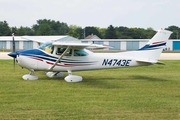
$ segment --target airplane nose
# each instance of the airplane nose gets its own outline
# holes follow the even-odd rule
[[[10,57],[16,58],[17,56],[17,52],[12,52],[8,54]]]

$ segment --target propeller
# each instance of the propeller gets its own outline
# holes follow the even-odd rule
[[[12,41],[13,49],[13,53],[15,53],[15,42],[14,37],[14,33],[12,33]],[[14,58],[13,56],[13,59],[14,69],[15,71],[15,63],[16,53]]]
[[[12,40],[13,52],[9,53],[8,55],[11,57],[13,57],[13,63],[14,65],[13,64],[14,68],[14,72],[15,70],[15,64],[18,52],[15,51],[15,44],[14,33],[12,33]]]

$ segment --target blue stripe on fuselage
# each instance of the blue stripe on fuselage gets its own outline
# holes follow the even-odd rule
[[[18,55],[29,56],[40,58],[44,60],[51,61],[52,62],[56,62],[58,58],[58,57],[53,56],[46,53],[38,49],[29,49],[31,50],[26,50],[18,51]],[[63,59],[58,62],[61,63],[59,62],[71,63],[94,63],[92,62],[79,62],[81,61],[78,62],[78,60],[67,59]]]

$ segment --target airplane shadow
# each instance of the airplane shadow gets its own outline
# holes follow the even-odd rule
[[[107,89],[122,88],[120,84],[115,84],[113,83],[113,79],[109,80],[105,79],[101,80],[95,79],[91,79],[90,78],[83,80],[81,83],[83,86],[92,87],[106,89]]]
[[[121,81],[150,81],[154,82],[161,81],[168,81],[168,79],[166,79],[154,76],[155,77],[150,76],[136,75],[132,75],[128,77],[121,77],[117,78],[117,76],[113,77],[105,77],[101,76],[99,77],[95,77],[90,75],[88,76],[83,76],[83,81],[78,83],[74,83],[76,84],[88,87],[93,87],[106,89],[123,88],[125,87],[121,84]],[[40,80],[45,81],[49,80],[52,81],[59,81],[63,82],[64,81],[64,77],[60,78],[48,78],[48,77],[44,75],[42,76],[41,76]],[[118,82],[113,82],[116,81]]]
[[[123,78],[109,78],[111,77],[105,78],[101,78],[101,80],[98,80],[98,78],[90,77],[87,78],[85,77],[81,84],[83,84],[87,86],[93,87],[104,88],[108,89],[119,88],[123,88],[125,87],[121,84],[121,81],[145,81],[158,82],[165,82],[169,80],[167,79],[156,77],[147,76],[139,75],[132,75],[129,77],[125,78],[121,77]],[[113,82],[115,81],[120,81],[120,82]]]
[[[67,83],[68,84],[76,84],[74,85],[75,87],[78,83],[78,87],[79,85],[83,87],[84,87],[84,86],[92,88],[94,87],[99,88],[108,89],[119,88],[119,85],[115,85],[115,84],[111,82],[107,82],[109,81],[109,78],[101,78],[101,80],[97,79],[99,78],[89,77],[83,76],[83,78],[82,82],[72,83]],[[44,75],[45,76],[40,76],[39,79],[41,81],[57,81],[64,82],[66,83],[66,81],[64,79],[64,77],[60,78],[48,78],[48,77]],[[115,77],[114,79],[112,78],[111,80],[115,80]]]
[[[158,77],[145,76],[141,75],[133,75],[131,76],[132,80],[138,80],[151,81],[155,81],[153,82],[160,81],[168,81],[168,79],[166,79]]]

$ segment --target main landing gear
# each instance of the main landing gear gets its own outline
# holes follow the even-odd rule
[[[82,77],[81,76],[73,75],[72,76],[72,72],[68,70],[68,74],[70,74],[63,79],[67,82],[78,82],[82,81]],[[50,78],[56,78],[63,77],[63,73],[61,72],[47,72],[46,75]]]
[[[73,75],[72,76],[72,71],[68,70],[68,76],[67,76],[63,79],[67,82],[81,82],[82,81],[82,77],[81,76]],[[38,76],[35,76],[34,74],[34,70],[31,69],[29,74],[24,75],[21,77],[25,80],[38,80]],[[47,72],[46,75],[50,78],[58,78],[63,77],[63,73],[61,72]]]
[[[82,81],[82,77],[81,76],[73,75],[72,76],[72,72],[68,70],[68,74],[70,74],[64,78],[66,82],[78,82]]]

